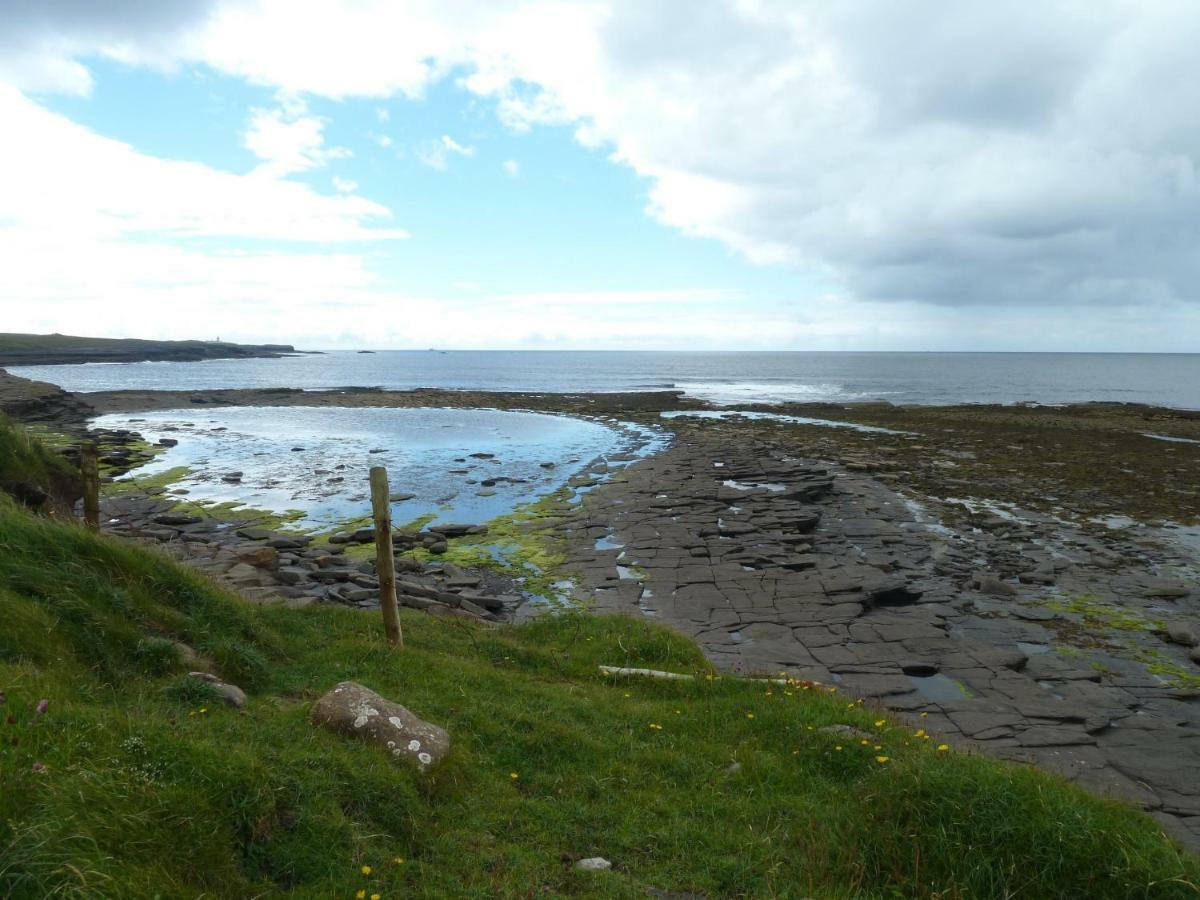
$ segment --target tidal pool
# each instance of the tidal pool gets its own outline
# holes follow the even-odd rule
[[[167,437],[179,443],[126,477],[138,479],[184,467],[190,470],[171,485],[171,491],[186,492],[186,499],[208,503],[233,502],[275,513],[298,512],[292,528],[323,531],[370,513],[368,470],[375,465],[387,466],[393,499],[393,520],[399,524],[430,515],[433,522],[482,523],[555,491],[600,460],[609,473],[662,448],[670,436],[659,430],[629,423],[490,409],[424,408],[222,407],[101,416],[92,427],[132,429],[153,443]]]

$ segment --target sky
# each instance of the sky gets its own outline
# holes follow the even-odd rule
[[[0,331],[284,342],[307,348],[425,348],[1200,351],[1200,53],[1200,5],[1169,0],[1049,0],[1021,5],[965,0],[577,0],[107,0],[0,0]]]

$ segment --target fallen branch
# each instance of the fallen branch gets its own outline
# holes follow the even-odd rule
[[[599,670],[605,675],[627,677],[648,677],[675,680],[693,680],[694,676],[685,674],[641,668],[616,667],[604,665],[598,665]],[[806,684],[817,688],[823,685],[819,682],[806,680],[802,682],[786,678],[759,678],[747,677],[743,680],[782,685]]]
[[[650,669],[617,667],[602,665],[598,666],[602,674],[627,677],[632,676],[639,676],[678,680],[694,680],[692,675]]]

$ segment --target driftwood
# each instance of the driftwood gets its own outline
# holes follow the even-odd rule
[[[642,668],[617,667],[605,665],[599,665],[599,670],[606,675],[622,677],[647,677],[674,680],[695,680],[692,675]],[[795,683],[794,679],[780,678],[748,678],[744,680],[783,685],[790,685]],[[805,682],[814,685],[820,685],[820,682]]]
[[[600,665],[599,668],[602,673],[609,675],[626,677],[631,676],[636,676],[678,680],[694,680],[692,675],[650,669],[618,667]]]

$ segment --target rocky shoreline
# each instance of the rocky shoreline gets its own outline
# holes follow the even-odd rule
[[[960,746],[1049,768],[1093,790],[1140,803],[1192,849],[1200,849],[1200,563],[1200,414],[1120,406],[899,408],[882,405],[757,408],[775,418],[738,418],[669,392],[601,395],[504,394],[427,390],[395,392],[350,388],[339,391],[248,390],[45,395],[41,419],[76,431],[82,414],[238,405],[491,407],[619,417],[666,426],[675,436],[670,448],[607,479],[581,479],[573,502],[550,503],[521,528],[562,548],[561,600],[609,613],[652,617],[693,637],[719,667],[746,672],[784,672],[832,685],[920,722],[920,728]],[[111,532],[154,543],[259,602],[336,602],[372,609],[379,602],[367,530],[329,542],[248,521],[180,513],[168,496],[134,492],[106,497],[103,508]],[[498,621],[538,612],[513,572],[454,564],[456,542],[480,539],[463,528],[397,535],[403,603],[435,613]],[[813,419],[873,426],[866,430],[817,424]],[[710,415],[661,419],[663,412]],[[22,401],[37,415],[37,396]]]

